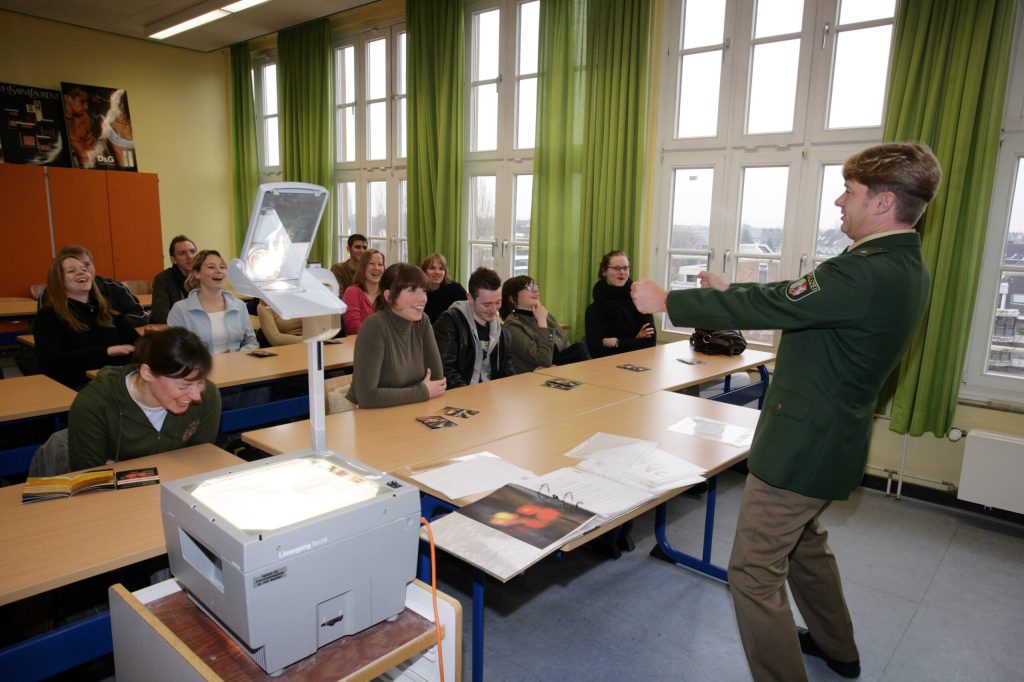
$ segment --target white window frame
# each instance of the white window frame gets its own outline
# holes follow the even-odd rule
[[[668,0],[664,36],[666,63],[661,72],[658,137],[660,151],[654,197],[651,271],[668,286],[673,276],[668,271],[671,255],[681,251],[668,249],[671,231],[674,170],[681,168],[715,168],[709,238],[709,269],[733,280],[739,258],[752,256],[739,253],[742,169],[752,166],[789,165],[782,254],[779,258],[780,280],[794,279],[824,260],[815,257],[819,203],[833,203],[836,197],[821,197],[822,169],[825,164],[840,163],[867,144],[880,142],[882,126],[829,130],[825,128],[830,83],[836,42],[836,30],[825,32],[825,23],[835,26],[840,0],[805,0],[803,15],[793,131],[785,133],[745,134],[752,51],[752,26],[756,9],[754,0],[732,0],[726,5],[719,110],[718,133],[714,138],[676,138],[679,76],[682,37],[680,27],[684,0]],[[685,338],[663,318],[664,339]],[[843,30],[895,22],[894,18],[843,26]]]
[[[336,150],[331,151],[335,154],[334,189],[336,195],[339,182],[354,182],[356,187],[356,218],[350,232],[345,232],[342,221],[340,196],[336,196],[333,229],[336,241],[337,261],[347,259],[347,237],[354,232],[362,234],[372,241],[369,229],[370,212],[368,187],[370,182],[385,181],[387,194],[387,222],[384,251],[386,263],[400,262],[408,252],[407,237],[403,217],[407,208],[401,205],[401,183],[407,180],[407,158],[398,155],[400,135],[397,102],[407,96],[398,91],[398,37],[406,32],[404,22],[399,21],[356,33],[335,36],[333,46],[335,50],[348,46],[354,47],[356,89],[355,126],[357,132],[355,161],[337,161]],[[370,160],[366,158],[368,151],[367,98],[367,47],[370,42],[383,38],[387,40],[388,69],[387,74],[387,158]],[[338,125],[338,117],[335,113],[334,126]],[[332,61],[336,68],[336,56]]]
[[[276,117],[278,124],[278,159],[282,156],[280,146],[281,133],[280,122],[280,104],[278,104],[277,113],[269,116],[265,113],[263,91],[263,68],[268,65],[277,63],[277,56],[276,51],[265,51],[252,56],[252,77],[254,104],[254,110],[256,117],[257,151],[260,182],[264,183],[281,181],[282,175],[281,164],[271,166],[265,163],[267,143],[265,129],[265,122],[271,116]],[[278,99],[280,102],[280,76],[278,72]]]

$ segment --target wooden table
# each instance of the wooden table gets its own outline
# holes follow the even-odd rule
[[[442,456],[516,433],[558,422],[577,415],[624,402],[637,397],[633,394],[597,385],[582,385],[567,391],[542,386],[548,377],[534,373],[528,373],[450,390],[440,397],[426,402],[381,409],[360,409],[328,416],[326,423],[327,444],[330,449],[384,471],[392,470]],[[249,432],[242,435],[245,442],[272,454],[279,454],[311,447],[309,421],[301,421]],[[433,430],[416,421],[417,417],[442,414],[442,409],[448,406],[479,410],[479,414],[468,419],[450,418],[459,426]]]
[[[44,501],[25,505],[21,503],[22,484],[0,488],[0,547],[6,548],[0,555],[0,606],[166,553],[160,509],[160,486],[154,485],[131,489],[87,493],[70,498]],[[177,451],[124,461],[112,466],[118,470],[157,466],[162,482],[242,463],[240,459],[212,445],[201,445]]]
[[[263,358],[251,356],[248,351],[218,354],[213,357],[213,366],[209,379],[221,388],[267,382],[289,377],[307,374],[308,368],[308,348],[304,343],[262,349],[276,354],[276,356]],[[324,369],[329,370],[352,367],[356,336],[340,338],[341,343],[324,343]]]
[[[680,341],[568,365],[537,368],[537,372],[550,376],[566,378],[592,384],[611,387],[639,394],[647,394],[662,390],[675,391],[764,365],[775,358],[774,353],[752,350],[747,350],[738,356],[713,356],[696,353],[690,348],[688,341]],[[637,372],[617,367],[624,364],[630,364],[649,368],[648,371]],[[699,364],[686,364],[679,359]]]
[[[75,391],[44,375],[33,375],[16,377],[0,380],[0,422],[36,417],[67,412],[77,394]]]
[[[0,319],[21,319],[34,317],[38,308],[38,303],[35,299],[18,297],[7,297],[5,298],[0,298]]]
[[[488,493],[453,500],[413,479],[412,473],[447,463],[450,459],[486,450],[539,475],[573,465],[577,460],[564,456],[567,452],[596,433],[601,432],[657,442],[660,448],[708,470],[708,478],[747,458],[747,448],[740,448],[699,437],[670,431],[669,427],[684,418],[697,416],[753,429],[761,413],[757,410],[698,398],[681,394],[661,391],[575,416],[564,420],[456,451],[432,461],[395,470],[394,474],[435,497],[460,507]]]
[[[152,293],[148,294],[139,294],[135,295],[135,296],[141,305],[148,310],[152,304]]]
[[[557,422],[461,450],[428,462],[395,470],[394,474],[420,487],[423,491],[455,506],[461,506],[483,495],[453,500],[413,479],[412,475],[417,471],[443,464],[454,457],[487,450],[537,474],[543,474],[575,463],[565,453],[599,431],[657,442],[661,449],[680,456],[708,470],[708,484],[703,551],[699,559],[672,548],[666,535],[667,518],[666,502],[681,491],[674,491],[638,508],[559,548],[564,551],[572,550],[656,507],[655,525],[658,542],[656,549],[662,557],[722,580],[726,571],[711,563],[711,543],[716,495],[715,475],[746,457],[748,450],[702,438],[669,431],[668,427],[687,416],[698,416],[753,429],[760,414],[758,410],[667,392],[656,392]],[[473,606],[473,680],[483,678],[484,605],[486,562],[475,561],[467,557],[458,557],[474,565]]]

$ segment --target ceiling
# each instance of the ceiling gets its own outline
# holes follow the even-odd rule
[[[0,0],[0,8],[31,16],[135,38],[147,39],[144,27],[195,6],[209,4],[200,0]],[[208,52],[349,9],[359,5],[367,4],[372,0],[271,0],[271,1],[157,42],[203,52]],[[231,0],[224,0],[222,4],[227,5]]]

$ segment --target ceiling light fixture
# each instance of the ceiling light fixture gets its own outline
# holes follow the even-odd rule
[[[222,0],[208,0],[189,9],[145,26],[146,35],[153,39],[162,40],[244,10],[269,1],[270,0],[241,0],[221,6]]]

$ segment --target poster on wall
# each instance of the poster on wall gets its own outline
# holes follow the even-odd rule
[[[0,83],[0,159],[3,163],[59,166],[69,166],[70,164],[63,124],[62,99],[60,91],[8,83]]]
[[[72,165],[77,168],[112,170],[137,171],[137,160],[127,95],[124,89],[111,88],[62,82],[64,115]]]

